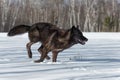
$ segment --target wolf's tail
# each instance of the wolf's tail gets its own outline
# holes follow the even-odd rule
[[[25,25],[19,25],[14,27],[8,32],[7,36],[8,34],[8,36],[12,36],[19,35],[25,33],[29,31],[31,26]]]

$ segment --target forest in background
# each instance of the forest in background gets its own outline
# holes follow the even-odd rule
[[[58,25],[56,26],[62,28],[66,29],[70,28],[73,25],[79,25],[81,30],[85,32],[119,32],[120,30],[120,4],[118,0],[0,0],[0,32],[6,32],[10,30],[14,26],[22,24],[31,25],[38,22],[47,22],[52,23]]]

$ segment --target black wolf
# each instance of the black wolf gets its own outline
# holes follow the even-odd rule
[[[37,50],[39,51],[41,55],[40,59],[35,61],[36,62],[43,62],[45,58],[47,59],[51,59],[50,58],[47,54],[51,51],[52,51],[52,56],[53,54],[52,61],[55,62],[56,62],[57,57],[58,53],[74,45],[75,44],[79,43],[83,45],[89,40],[87,38],[83,36],[82,32],[78,29],[78,25],[77,27],[73,26],[73,27],[67,30],[63,29],[61,29],[50,23],[36,23],[31,26],[25,25],[19,25],[15,27],[14,27],[8,32],[8,36],[13,36],[25,33],[26,32],[28,32],[28,34],[30,42],[26,45],[28,53],[29,58],[32,58],[31,45],[37,42],[41,42],[41,45],[39,49]]]

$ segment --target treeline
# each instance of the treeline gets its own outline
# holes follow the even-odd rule
[[[49,22],[55,24],[59,27],[64,28],[69,28],[73,25],[80,25],[80,29],[83,31],[90,32],[116,32],[120,31],[120,5],[118,1],[119,0],[0,0],[0,32],[6,32],[10,29],[16,25],[22,24],[31,25],[38,22]]]

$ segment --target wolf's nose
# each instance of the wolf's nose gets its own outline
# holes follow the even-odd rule
[[[86,40],[87,41],[88,41],[87,37]]]

